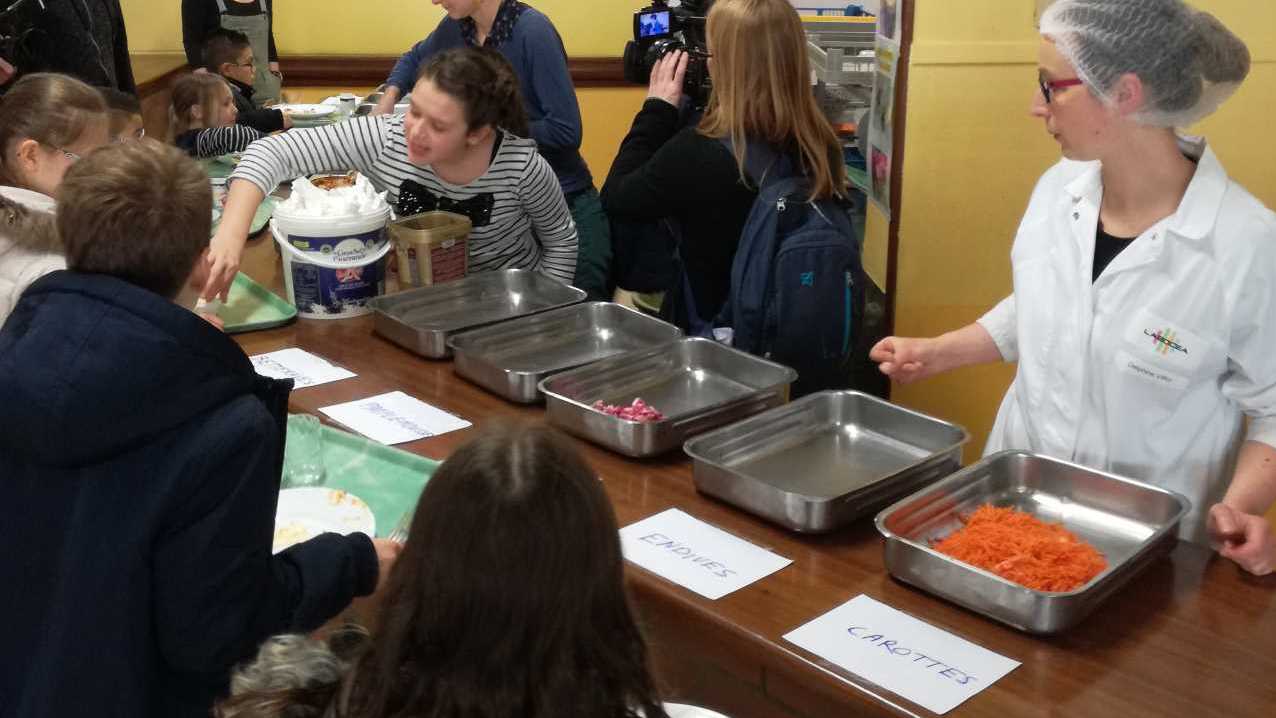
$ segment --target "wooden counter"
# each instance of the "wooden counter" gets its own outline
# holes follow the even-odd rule
[[[680,452],[659,460],[635,461],[580,442],[589,461],[601,473],[621,526],[674,507],[794,560],[790,567],[717,601],[709,601],[631,565],[626,573],[653,650],[657,672],[670,697],[715,708],[737,718],[796,716],[931,716],[929,712],[860,679],[838,676],[820,661],[780,639],[783,634],[862,593],[1022,663],[1018,669],[948,715],[978,718],[1033,716],[1119,716],[1123,718],[1178,716],[1276,716],[1276,577],[1253,579],[1202,547],[1183,544],[1120,591],[1075,630],[1051,639],[1022,634],[890,579],[883,567],[881,540],[867,520],[823,538],[795,535],[695,492],[689,462]],[[284,328],[236,337],[249,355],[297,346],[357,371],[359,377],[294,392],[292,410],[317,413],[320,407],[398,389],[481,425],[500,419],[538,420],[544,409],[512,405],[453,375],[451,363],[422,359],[372,334],[370,317],[332,321],[304,320]],[[254,240],[246,256],[244,270],[270,286],[278,286],[278,259],[268,240]],[[441,460],[476,431],[472,429],[400,446],[419,454]]]

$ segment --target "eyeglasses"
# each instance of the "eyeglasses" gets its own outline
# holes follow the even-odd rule
[[[67,159],[73,163],[82,159],[82,156],[78,154],[57,146],[47,145],[46,146],[62,154]]]
[[[119,144],[131,141],[138,141],[145,138],[145,128],[140,128],[128,135],[121,135],[114,141]]]
[[[243,63],[230,63],[239,67],[244,67],[248,68],[255,67],[255,58],[250,58],[247,62]]]
[[[1084,84],[1082,80],[1078,78],[1073,78],[1058,80],[1047,80],[1044,75],[1038,74],[1038,81],[1039,88],[1044,99],[1047,104],[1051,103],[1054,92],[1060,89]]]

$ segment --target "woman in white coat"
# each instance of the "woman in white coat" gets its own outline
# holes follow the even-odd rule
[[[871,350],[882,371],[898,382],[914,381],[962,366],[995,361],[1018,361],[1017,374],[1002,403],[985,452],[1023,448],[1178,490],[1194,503],[1180,531],[1184,539],[1212,542],[1222,554],[1256,575],[1276,570],[1276,538],[1263,516],[1276,498],[1276,215],[1232,181],[1206,143],[1175,133],[1211,113],[1248,73],[1249,55],[1243,43],[1215,19],[1176,0],[1057,0],[1041,17],[1039,88],[1031,112],[1060,144],[1065,159],[1046,172],[1035,189],[1011,251],[1014,293],[975,323],[936,338],[886,338]]]

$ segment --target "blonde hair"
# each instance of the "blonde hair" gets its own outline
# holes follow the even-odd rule
[[[223,97],[222,92],[230,93],[229,87],[224,79],[219,75],[208,73],[191,73],[179,77],[174,83],[171,90],[172,99],[170,109],[170,134],[172,139],[190,130],[211,127],[212,118],[216,117],[218,106]],[[195,125],[190,112],[195,107],[201,107],[202,125]]]
[[[838,139],[820,109],[810,87],[810,67],[807,55],[805,34],[796,10],[785,0],[716,0],[707,18],[707,34],[711,53],[713,88],[699,131],[705,136],[731,139],[741,175],[745,176],[745,154],[748,139],[767,142],[781,151],[795,151],[803,173],[809,178],[812,200],[846,195],[847,179]]]
[[[65,75],[49,73],[36,73],[22,77],[0,99],[0,183],[21,187],[25,183],[16,167],[11,166],[11,154],[19,140],[31,139],[47,147],[64,147],[74,143],[96,122],[108,125],[107,105],[101,93],[81,81]]]
[[[107,145],[69,167],[59,191],[57,227],[65,248],[68,268],[76,271],[105,274],[119,278],[171,299],[177,296],[210,241],[212,194],[207,175],[199,164],[175,147],[147,139],[141,141]]]

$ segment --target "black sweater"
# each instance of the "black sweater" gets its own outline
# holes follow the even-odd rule
[[[680,223],[683,240],[679,249],[701,319],[713,320],[724,302],[729,291],[731,263],[746,219],[757,193],[744,184],[734,157],[719,140],[701,135],[694,127],[680,127],[679,110],[665,101],[649,98],[637,116],[614,161],[600,196],[606,212],[619,220],[654,220],[672,216]],[[682,325],[684,321],[680,286],[675,286],[665,300],[674,302],[663,314]]]
[[[284,129],[283,113],[279,110],[264,108],[257,108],[252,99],[254,92],[254,88],[232,78],[223,76],[231,89],[232,97],[238,111],[236,124],[246,126],[265,134],[276,132]]]
[[[136,92],[120,0],[59,0],[55,2],[45,2],[43,9],[35,2],[28,3],[20,10],[17,20],[19,26],[30,27],[32,31],[13,62],[21,75],[37,72],[53,72],[67,74],[94,86],[114,88],[132,94]],[[3,1],[5,8],[12,3]]]

